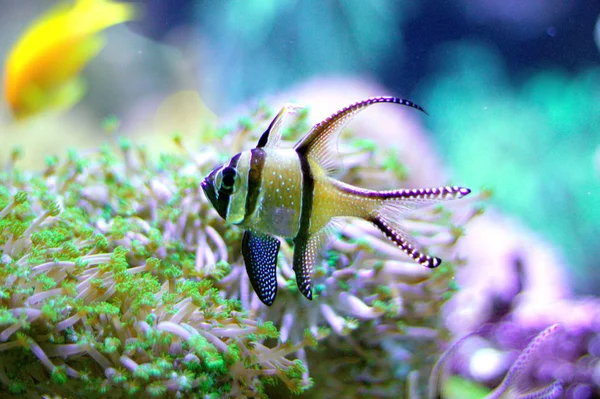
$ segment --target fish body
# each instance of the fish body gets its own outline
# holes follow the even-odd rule
[[[222,218],[245,229],[242,245],[242,253],[252,286],[263,303],[271,306],[277,293],[276,272],[277,256],[280,242],[275,236],[291,238],[294,244],[293,267],[299,289],[308,299],[312,299],[312,271],[319,249],[335,229],[336,220],[342,217],[357,217],[370,221],[404,252],[418,263],[430,268],[438,267],[442,260],[422,253],[411,242],[401,227],[401,220],[410,209],[442,200],[460,198],[470,193],[470,189],[459,187],[447,187],[382,191],[367,190],[344,183],[332,177],[332,172],[338,168],[334,144],[338,134],[354,115],[371,105],[379,103],[389,103],[407,106],[423,111],[421,107],[407,100],[393,97],[377,97],[358,102],[339,111],[315,126],[291,149],[279,149],[280,135],[279,128],[284,116],[296,108],[292,106],[283,107],[260,138],[256,147],[236,155],[228,162],[212,171],[201,183],[207,197]]]
[[[5,97],[16,119],[23,119],[48,109],[62,109],[70,107],[82,97],[85,91],[83,82],[77,77],[89,61],[98,54],[105,44],[99,32],[113,25],[133,19],[135,11],[131,4],[119,3],[108,0],[76,0],[72,6],[60,4],[43,15],[28,28],[13,47],[8,56],[5,68]]]

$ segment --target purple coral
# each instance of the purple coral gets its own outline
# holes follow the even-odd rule
[[[468,264],[457,273],[461,289],[445,307],[445,317],[451,330],[459,336],[474,330],[483,329],[480,338],[471,340],[457,351],[451,363],[455,374],[489,387],[496,387],[533,336],[547,326],[557,322],[562,328],[545,341],[534,357],[528,360],[528,367],[520,370],[518,379],[507,378],[520,389],[522,395],[528,390],[545,386],[555,380],[560,380],[564,391],[559,392],[557,387],[549,387],[536,395],[566,398],[592,398],[600,394],[600,380],[597,372],[600,354],[595,345],[600,329],[600,302],[594,298],[573,298],[564,274],[563,263],[549,246],[515,223],[490,212],[467,226],[468,236],[458,245],[470,255]],[[493,248],[483,248],[476,238],[481,236],[491,237],[496,244]]]

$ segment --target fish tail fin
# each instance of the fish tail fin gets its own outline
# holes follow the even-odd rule
[[[413,259],[416,262],[427,268],[437,268],[441,263],[441,259],[437,257],[433,257],[425,254],[416,248],[417,247],[408,240],[408,235],[396,226],[393,226],[387,218],[381,214],[379,214],[370,218],[369,221],[373,223],[383,234],[407,255]]]
[[[379,192],[379,195],[386,200],[397,200],[418,201],[427,205],[433,202],[448,200],[459,199],[464,197],[472,191],[467,188],[455,186],[442,186],[444,187],[411,189],[404,189]]]
[[[420,264],[428,268],[437,268],[441,263],[441,259],[427,255],[422,252],[411,242],[410,235],[403,230],[402,225],[402,221],[410,211],[444,200],[449,200],[462,198],[470,193],[469,189],[455,186],[449,187],[417,189],[407,189],[379,192],[375,194],[380,200],[379,205],[369,216],[367,220],[371,222],[391,241],[395,244],[407,255]]]

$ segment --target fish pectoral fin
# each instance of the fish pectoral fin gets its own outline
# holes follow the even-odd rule
[[[330,174],[338,170],[341,162],[336,149],[336,145],[337,138],[347,123],[351,121],[353,117],[366,108],[371,105],[379,103],[389,103],[411,107],[419,110],[425,112],[420,106],[408,100],[394,97],[374,97],[355,103],[340,110],[316,125],[298,142],[294,148],[300,154],[304,154],[319,164]]]
[[[279,250],[280,242],[277,238],[251,230],[245,230],[242,242],[242,252],[248,276],[254,290],[259,298],[265,305],[269,306],[274,302],[277,291],[276,269],[277,263],[277,257]]]
[[[304,107],[292,104],[285,104],[281,109],[272,121],[269,126],[266,130],[261,136],[257,144],[256,148],[274,148],[278,146],[281,139],[281,133],[280,128],[284,118],[288,113],[293,113],[299,109]]]

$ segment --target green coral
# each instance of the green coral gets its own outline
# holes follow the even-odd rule
[[[43,175],[28,174],[15,168],[1,172],[0,209],[0,247],[2,251],[0,274],[0,392],[97,397],[109,392],[112,396],[145,395],[156,397],[178,393],[220,397],[243,395],[262,398],[262,383],[278,374],[294,392],[298,392],[310,385],[296,365],[285,358],[290,352],[283,344],[259,345],[268,338],[276,338],[278,334],[272,323],[258,323],[241,308],[238,300],[222,298],[213,283],[231,270],[224,252],[209,271],[183,265],[196,265],[197,231],[210,228],[200,216],[208,212],[192,176],[185,178],[177,175],[181,161],[164,158],[151,168],[129,169],[118,154],[105,148],[97,156],[83,160],[79,154],[71,151],[66,162],[52,159]],[[121,145],[125,158],[139,149]],[[270,363],[262,362],[261,357],[272,352]],[[195,196],[194,210],[190,208],[190,196]],[[157,183],[155,173],[165,178]]]
[[[256,139],[261,124],[274,113],[263,106],[231,129],[209,132],[199,153],[188,151],[181,136],[175,139],[179,154],[162,154],[156,159],[135,144],[125,140],[87,156],[71,150],[65,160],[50,158],[41,174],[18,169],[19,151],[15,151],[7,168],[0,172],[0,392],[14,394],[98,397],[109,394],[115,397],[266,397],[267,393],[303,393],[315,383],[320,389],[308,391],[311,397],[338,395],[385,394],[393,397],[403,388],[410,369],[430,369],[441,338],[446,339],[438,318],[453,276],[453,266],[461,262],[452,249],[462,230],[451,228],[458,218],[446,208],[429,210],[410,225],[424,247],[435,248],[447,263],[433,274],[412,263],[377,232],[358,222],[351,222],[328,247],[328,255],[315,268],[315,301],[306,301],[297,290],[291,266],[292,248],[282,241],[277,278],[288,283],[281,285],[278,299],[270,309],[261,305],[250,289],[240,254],[240,231],[225,224],[208,203],[200,189],[201,180],[213,166]],[[368,155],[368,168],[398,186],[406,177],[400,163],[387,159],[381,166],[372,155],[378,148],[363,144],[350,150]],[[297,121],[285,129],[292,141],[308,130],[306,112],[299,113]],[[363,185],[356,165],[349,162],[345,180]],[[467,203],[460,220],[465,221],[477,214]],[[402,361],[393,357],[399,347],[412,355]]]

